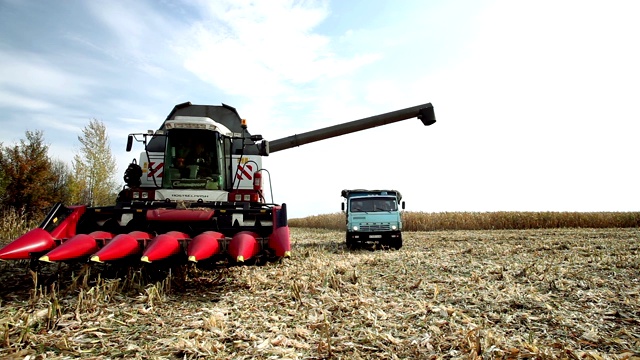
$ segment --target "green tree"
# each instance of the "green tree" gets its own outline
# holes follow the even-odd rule
[[[56,179],[52,171],[52,164],[48,156],[48,146],[44,142],[43,131],[25,131],[26,139],[21,139],[19,143],[12,146],[2,146],[0,153],[0,172],[3,178],[4,186],[4,193],[2,199],[2,205],[12,207],[18,210],[25,210],[29,216],[40,215],[41,211],[59,200],[51,190],[51,186]]]
[[[69,187],[72,191],[71,198],[73,202],[87,204],[91,206],[98,206],[110,204],[114,201],[114,196],[117,192],[118,186],[115,180],[113,171],[116,167],[115,157],[111,153],[109,140],[106,127],[102,122],[96,119],[92,119],[87,126],[83,128],[82,135],[78,136],[81,146],[79,152],[75,155],[72,163],[73,175]]]

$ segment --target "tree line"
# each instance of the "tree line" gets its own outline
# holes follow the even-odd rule
[[[43,130],[25,131],[25,138],[14,144],[8,145],[0,143],[0,209],[18,211],[33,219],[39,217],[58,201],[67,204],[84,204],[92,206],[112,204],[120,188],[115,179],[116,160],[111,152],[106,126],[99,120],[93,118],[78,137],[81,146],[69,165],[63,160],[52,158],[49,154],[49,146],[45,142]]]

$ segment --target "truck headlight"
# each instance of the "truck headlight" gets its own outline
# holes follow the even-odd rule
[[[397,228],[397,226],[396,225],[392,225],[391,228],[392,230],[396,230]]]
[[[353,226],[352,229],[354,231],[358,231],[358,226]]]

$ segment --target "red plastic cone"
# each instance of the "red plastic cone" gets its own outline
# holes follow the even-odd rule
[[[69,260],[88,256],[96,252],[104,241],[111,239],[113,235],[110,233],[102,231],[96,231],[89,234],[79,234],[69,239],[40,258],[39,260],[47,262]]]
[[[42,228],[35,228],[0,249],[0,260],[6,260],[29,259],[31,253],[43,253],[56,247],[56,243],[52,235]]]
[[[92,256],[90,260],[96,262],[100,262],[111,261],[121,259],[130,256],[142,254],[143,245],[141,244],[146,240],[150,239],[150,235],[147,233],[139,231],[134,231],[127,234],[121,234],[116,236]]]
[[[269,237],[268,246],[275,251],[275,255],[279,257],[289,257],[291,249],[290,238],[290,232],[288,226],[284,226],[276,229]]]
[[[222,233],[211,231],[207,231],[194,237],[189,244],[187,250],[188,261],[195,262],[209,258],[219,252],[220,246],[218,239],[223,239],[224,235]]]
[[[242,231],[233,236],[233,237],[229,244],[228,252],[232,259],[238,262],[243,262],[248,260],[259,253],[260,249],[260,246],[257,240],[258,234],[248,231]]]
[[[180,252],[181,248],[179,240],[184,240],[190,238],[187,234],[175,231],[171,231],[167,233],[159,235],[153,239],[151,241],[143,253],[141,261],[146,262],[150,262],[165,259]]]

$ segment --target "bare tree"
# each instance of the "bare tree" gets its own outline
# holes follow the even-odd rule
[[[86,204],[93,206],[107,205],[114,201],[114,194],[117,193],[117,184],[114,178],[114,171],[116,167],[115,157],[111,153],[110,145],[106,127],[102,122],[96,119],[92,119],[87,126],[83,128],[82,135],[78,136],[81,146],[79,152],[75,155],[72,163],[73,175],[70,185],[72,192],[71,201]]]

